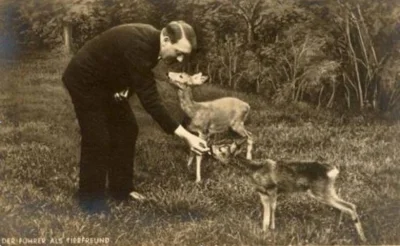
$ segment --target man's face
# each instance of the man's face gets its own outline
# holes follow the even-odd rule
[[[190,54],[192,50],[191,44],[189,42],[186,38],[182,38],[177,42],[172,44],[169,38],[169,37],[164,36],[162,38],[160,51],[160,55],[163,60],[168,64],[178,61],[178,62],[182,62],[185,56]]]

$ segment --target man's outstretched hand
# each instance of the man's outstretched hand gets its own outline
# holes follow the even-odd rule
[[[192,134],[186,130],[180,125],[175,131],[175,134],[185,140],[189,146],[191,151],[195,152],[196,154],[201,155],[207,152],[209,152],[209,147],[208,149],[206,141]]]

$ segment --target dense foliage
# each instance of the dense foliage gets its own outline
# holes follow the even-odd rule
[[[193,25],[198,35],[200,47],[188,66],[191,71],[200,70],[210,76],[210,82],[233,89],[262,94],[278,103],[306,101],[320,107],[324,107],[396,114],[400,107],[400,51],[398,42],[400,29],[400,4],[395,0],[327,0],[321,1],[307,0],[162,0],[17,0],[5,0],[0,3],[0,52],[4,55],[14,54],[19,50],[29,48],[55,48],[65,45],[65,32],[70,29],[73,51],[83,45],[85,41],[108,28],[122,23],[137,22],[150,23],[159,28],[169,21],[181,18]]]

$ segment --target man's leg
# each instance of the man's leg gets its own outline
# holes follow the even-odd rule
[[[80,204],[84,209],[95,212],[97,210],[105,210],[105,190],[107,166],[110,156],[110,140],[107,126],[106,115],[101,111],[89,111],[77,109],[76,111],[82,135],[79,180],[79,185],[78,196]]]
[[[89,212],[97,212],[106,209],[105,196],[105,189],[107,166],[109,160],[110,150],[110,140],[107,122],[107,112],[103,101],[101,88],[87,88],[74,81],[67,81],[66,86],[72,99],[80,128],[81,136],[81,149],[79,177],[79,184],[78,197],[81,207]]]
[[[111,141],[111,156],[108,168],[109,191],[111,196],[117,200],[125,200],[129,198],[129,194],[133,189],[133,166],[136,140],[138,133],[138,128],[136,120],[128,101],[124,101],[122,102],[112,102],[110,105],[110,111],[108,125]]]

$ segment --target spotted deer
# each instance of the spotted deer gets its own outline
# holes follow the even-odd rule
[[[230,129],[238,134],[242,137],[247,139],[247,151],[246,158],[251,159],[252,157],[253,141],[252,134],[246,130],[244,123],[250,111],[250,107],[248,103],[233,97],[225,97],[211,101],[201,102],[194,101],[192,93],[192,87],[200,85],[206,81],[208,77],[204,76],[200,73],[191,76],[185,73],[168,72],[169,82],[178,89],[177,93],[179,98],[181,107],[190,120],[187,126],[186,126],[189,131],[197,133],[200,138],[207,140],[213,134],[225,132]],[[187,165],[190,166],[196,157],[196,182],[201,182],[201,166],[202,156],[191,152],[188,161]]]
[[[311,161],[277,161],[269,159],[251,160],[238,156],[242,149],[244,140],[231,143],[221,143],[211,144],[210,149],[212,156],[223,163],[228,164],[240,169],[242,173],[246,173],[251,179],[260,197],[263,208],[263,219],[262,228],[265,232],[269,226],[270,230],[275,228],[275,212],[278,193],[284,192],[288,193],[295,192],[307,192],[313,199],[337,209],[346,214],[350,215],[353,221],[356,230],[361,241],[365,242],[366,240],[355,205],[340,198],[335,191],[335,181],[339,172],[338,168],[333,165],[329,164]]]

